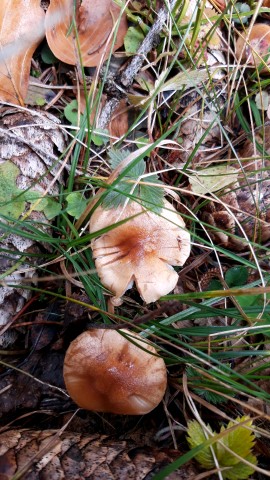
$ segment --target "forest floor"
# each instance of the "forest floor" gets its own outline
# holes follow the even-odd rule
[[[1,0],[0,126],[0,479],[151,479],[262,479],[270,477],[269,451],[270,393],[269,337],[270,333],[270,267],[269,258],[270,230],[270,6],[267,0],[240,2],[221,0],[202,1],[88,0],[17,1]],[[84,409],[85,388],[80,387],[83,398],[75,403],[63,377],[63,367],[68,346],[86,332],[122,332],[123,328],[140,335],[145,343],[135,364],[151,343],[166,368],[166,391],[147,414],[126,415],[110,405],[115,393],[107,393],[110,406]],[[143,403],[153,403],[151,385],[154,375],[147,362],[142,378]],[[80,377],[85,358],[83,353],[75,367]]]

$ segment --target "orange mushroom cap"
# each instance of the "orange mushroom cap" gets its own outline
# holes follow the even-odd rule
[[[253,27],[246,31],[241,34],[237,40],[236,45],[236,57],[239,59],[242,54],[242,61],[247,62],[247,65],[251,67],[258,66],[262,63],[263,58],[268,66],[270,62],[269,54],[270,40],[270,26],[266,24],[256,23]],[[265,67],[262,70],[263,74],[269,72],[269,68]]]
[[[90,232],[93,233],[136,215],[125,223],[110,230],[92,241],[91,245],[97,271],[104,286],[113,292],[116,297],[121,297],[134,281],[142,298],[148,303],[153,302],[170,292],[175,287],[178,280],[178,275],[170,265],[183,266],[190,253],[190,235],[185,229],[185,223],[179,214],[168,202],[164,202],[165,207],[158,215],[150,211],[145,210],[141,205],[135,202],[130,202],[125,208],[121,206],[117,208],[106,210],[101,206],[96,209],[90,220]]]
[[[95,329],[85,332],[76,338],[70,345],[67,351],[64,363],[64,378],[67,390],[73,400],[81,407],[89,410],[119,414],[139,415],[148,413],[159,404],[165,393],[167,382],[166,367],[163,359],[157,355],[155,348],[142,340],[140,336],[127,330]],[[130,341],[119,332],[129,336]]]

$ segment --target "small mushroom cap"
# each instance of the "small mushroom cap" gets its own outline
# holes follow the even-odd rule
[[[89,410],[119,414],[140,415],[148,413],[158,405],[162,399],[166,390],[167,380],[166,367],[163,359],[157,355],[155,348],[142,340],[140,336],[127,330],[94,329],[85,332],[76,338],[70,345],[67,351],[64,363],[64,378],[67,390],[73,400],[81,407]],[[129,336],[130,341],[118,332]]]
[[[252,67],[260,65],[262,63],[262,59],[269,54],[270,40],[270,26],[266,24],[256,23],[253,27],[246,32],[242,32],[241,36],[237,39],[236,46],[236,57],[239,59],[242,54],[243,63],[247,61],[248,65]],[[266,67],[262,69],[263,74],[269,72],[269,68]],[[268,56],[266,62],[268,65],[270,61]]]
[[[153,302],[173,290],[177,283],[178,275],[170,265],[183,266],[190,253],[190,235],[185,229],[185,224],[182,218],[169,203],[165,202],[166,209],[162,210],[159,215],[145,209],[136,202],[131,202],[123,209],[123,205],[115,209],[104,210],[100,205],[95,211],[90,220],[90,228],[91,234],[137,214],[138,216],[94,239],[91,244],[96,267],[98,273],[104,286],[113,292],[116,297],[121,297],[134,281],[142,298],[148,303]]]

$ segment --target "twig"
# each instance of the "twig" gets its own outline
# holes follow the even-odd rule
[[[146,56],[150,51],[153,47],[157,45],[159,41],[159,36],[165,23],[168,14],[168,10],[172,11],[177,0],[172,0],[159,11],[157,19],[144,39],[141,45],[138,50],[137,54],[133,58],[131,62],[127,67],[122,74],[121,78],[121,82],[126,88],[132,84],[134,78],[142,66]]]
[[[120,81],[123,87],[129,87],[132,83],[135,77],[142,66],[146,56],[151,50],[155,46],[159,43],[159,36],[166,21],[168,11],[172,11],[176,3],[176,0],[171,0],[159,11],[157,19],[144,39],[140,46],[136,55],[135,55],[130,63],[123,72],[121,76]],[[98,128],[102,129],[106,128],[115,110],[118,106],[120,101],[119,99],[114,98],[107,101],[98,120]]]

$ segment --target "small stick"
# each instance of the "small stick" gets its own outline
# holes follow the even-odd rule
[[[159,35],[161,32],[165,22],[168,14],[168,10],[172,11],[177,0],[171,0],[167,5],[160,9],[157,19],[144,39],[139,48],[137,54],[133,58],[131,62],[127,67],[122,74],[121,78],[121,82],[126,88],[132,84],[134,78],[142,66],[146,56],[150,51],[153,47],[157,45],[159,40]]]
[[[132,83],[135,77],[142,66],[146,56],[154,46],[158,44],[159,39],[159,35],[161,32],[168,14],[168,10],[172,11],[177,0],[171,0],[167,5],[160,9],[157,19],[144,39],[140,46],[136,55],[135,55],[130,63],[123,72],[120,79],[121,83],[124,87],[129,87]],[[107,101],[98,120],[98,127],[102,129],[106,128],[109,123],[114,111],[118,107],[120,100],[114,98]]]

